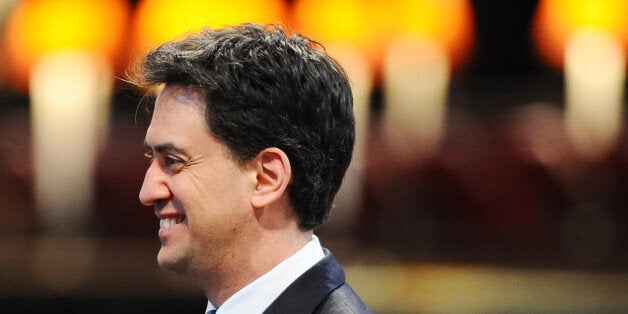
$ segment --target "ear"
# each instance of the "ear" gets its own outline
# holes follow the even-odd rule
[[[252,199],[252,205],[256,208],[262,208],[275,202],[283,196],[291,179],[291,166],[288,157],[282,150],[273,147],[262,150],[255,159],[255,167],[257,175],[257,179],[255,188]]]

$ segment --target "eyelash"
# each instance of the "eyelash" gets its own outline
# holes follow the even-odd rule
[[[179,159],[169,155],[166,155],[164,158],[164,163],[167,168],[171,169],[175,166],[184,163]]]
[[[172,169],[184,163],[182,160],[176,157],[169,155],[165,155],[163,159],[165,161],[163,161],[165,168],[173,170],[178,170],[178,168],[176,169]],[[149,159],[149,164],[153,162],[155,158],[154,156],[151,152],[147,152],[143,155]]]

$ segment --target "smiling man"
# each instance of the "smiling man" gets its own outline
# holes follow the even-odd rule
[[[202,289],[208,300],[207,313],[331,313],[369,313],[368,309],[346,282],[343,271],[329,251],[323,248],[312,230],[328,219],[334,199],[351,159],[354,140],[354,122],[350,84],[342,68],[314,42],[297,34],[290,35],[279,25],[264,26],[246,24],[217,30],[206,30],[163,45],[147,55],[133,81],[146,88],[164,86],[155,102],[144,145],[151,161],[140,193],[141,203],[154,208],[160,223],[159,235],[162,245],[157,258],[160,266],[183,276]]]

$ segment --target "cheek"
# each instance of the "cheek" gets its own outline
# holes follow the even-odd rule
[[[211,181],[200,181],[196,183],[196,188],[203,195],[199,196],[208,204],[211,204],[221,211],[225,214],[237,214],[236,212],[245,210],[250,207],[250,195],[252,191],[252,185],[246,174],[236,169],[227,169],[224,171],[217,171],[213,173]]]
[[[178,180],[174,180],[171,189],[174,201],[188,217],[188,222],[197,225],[216,225],[240,219],[249,211],[250,205],[250,189],[246,188],[241,179],[233,175],[217,176],[211,180],[200,180],[190,177]]]
[[[253,213],[251,202],[251,196],[253,191],[255,176],[250,172],[243,171],[232,165],[224,165],[220,167],[199,167],[180,173],[173,177],[171,189],[174,200],[180,203],[182,210],[188,215],[189,226],[207,231],[207,229],[220,229],[224,232],[232,232],[229,230],[241,229],[243,225],[249,222]]]

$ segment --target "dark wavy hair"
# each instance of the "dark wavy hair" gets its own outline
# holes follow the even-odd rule
[[[205,114],[208,128],[211,134],[223,141],[237,162],[245,163],[251,160],[262,150],[269,147],[277,147],[288,155],[293,171],[288,193],[293,209],[299,216],[301,228],[311,229],[322,224],[328,219],[335,197],[351,159],[355,137],[352,93],[347,76],[339,64],[326,54],[321,45],[299,34],[290,34],[280,25],[263,26],[249,23],[220,29],[205,29],[189,36],[166,43],[147,54],[131,81],[143,87],[149,87],[161,84],[183,84],[197,86],[205,92],[207,104]]]

